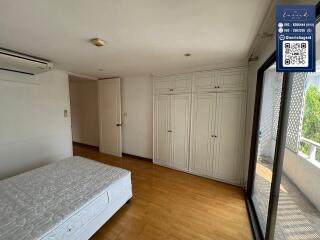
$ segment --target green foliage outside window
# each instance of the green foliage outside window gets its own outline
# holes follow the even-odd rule
[[[306,92],[305,101],[304,114],[302,130],[302,135],[303,137],[314,141],[320,143],[320,93],[319,89],[315,86],[311,85]],[[308,155],[309,153],[310,148],[310,144],[301,142],[300,151]],[[320,160],[320,149],[317,150],[316,158],[319,162]]]

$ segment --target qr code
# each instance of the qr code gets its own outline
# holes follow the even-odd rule
[[[283,53],[282,51],[283,57],[283,66],[286,67],[308,67],[309,62],[308,59],[308,41],[283,41]]]

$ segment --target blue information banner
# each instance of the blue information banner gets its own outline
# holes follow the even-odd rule
[[[276,32],[277,30],[276,38],[277,60],[277,72],[315,72],[316,68],[315,29],[316,22],[315,5],[278,5],[276,12]]]

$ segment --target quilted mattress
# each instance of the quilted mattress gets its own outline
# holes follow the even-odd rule
[[[83,228],[86,224],[99,215],[101,211],[110,206],[125,194],[125,200],[130,199],[132,195],[131,184],[131,174],[129,171],[93,161],[80,157],[71,157],[19,175],[0,181],[0,239],[10,240],[53,239],[73,239],[72,235]]]

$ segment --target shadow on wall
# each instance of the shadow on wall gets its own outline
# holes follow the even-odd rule
[[[94,146],[99,146],[99,137],[98,102],[98,88],[96,80],[87,79],[69,75],[69,79],[70,99],[71,111],[72,133],[72,137],[74,142],[86,144]]]

